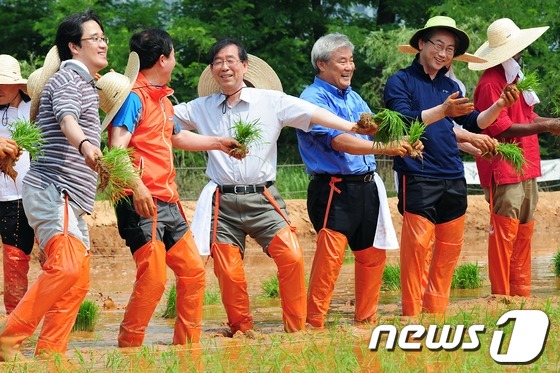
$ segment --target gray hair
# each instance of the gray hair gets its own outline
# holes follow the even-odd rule
[[[312,49],[311,54],[311,62],[315,71],[319,73],[319,69],[317,65],[317,61],[323,61],[327,63],[330,58],[332,53],[337,50],[344,47],[349,48],[353,53],[354,49],[354,45],[350,41],[346,35],[339,33],[331,33],[333,34],[328,34],[321,37],[316,41]]]

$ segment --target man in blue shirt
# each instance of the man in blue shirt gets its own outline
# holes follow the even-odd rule
[[[307,323],[316,328],[323,327],[336,281],[338,277],[346,248],[348,244],[355,256],[355,287],[356,295],[355,322],[375,323],[379,293],[386,257],[385,251],[374,245],[380,202],[374,175],[376,164],[374,154],[405,155],[412,147],[404,141],[390,146],[374,144],[369,136],[352,134],[316,125],[310,132],[297,130],[300,152],[311,178],[308,190],[308,214],[318,234],[317,247],[312,267],[307,300]],[[357,121],[361,113],[372,113],[367,104],[350,86],[355,66],[353,60],[354,45],[343,34],[330,34],[319,38],[312,49],[311,60],[317,74],[313,84],[303,91],[301,98],[326,109],[349,121]]]
[[[448,303],[452,276],[462,248],[467,197],[463,166],[453,128],[453,120],[469,131],[478,132],[487,127],[497,118],[503,107],[512,105],[518,98],[516,94],[504,93],[493,105],[483,112],[474,111],[474,105],[461,95],[458,84],[446,76],[447,67],[454,57],[464,54],[469,45],[469,37],[465,32],[456,28],[455,21],[449,17],[437,16],[428,20],[425,27],[414,34],[408,43],[419,51],[411,65],[390,77],[385,87],[384,98],[387,108],[423,122],[428,126],[423,136],[424,149],[423,159],[395,158],[394,169],[399,175],[398,207],[403,217],[400,257],[401,263],[401,284],[403,316],[417,316],[421,311],[432,313],[444,313]],[[492,139],[478,143],[479,150],[484,154],[495,151],[495,144]]]

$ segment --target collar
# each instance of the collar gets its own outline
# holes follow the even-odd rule
[[[61,63],[60,69],[64,68],[68,68],[73,70],[77,73],[86,81],[91,84],[95,87],[94,80],[94,79],[89,72],[89,71],[86,65],[82,62],[78,60],[72,59],[68,59],[70,60],[66,60]]]
[[[352,90],[351,86],[348,87],[343,90],[342,90],[328,82],[322,79],[317,76],[315,76],[314,80],[314,84],[322,88],[332,95],[344,98],[349,94]]]
[[[168,96],[173,95],[174,91],[166,85],[162,86],[157,86],[153,85],[147,81],[146,77],[139,71],[136,81],[134,85],[133,90],[142,90],[146,92],[150,97],[157,99]]]

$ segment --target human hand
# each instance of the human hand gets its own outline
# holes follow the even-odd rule
[[[133,200],[135,211],[141,216],[145,218],[153,217],[156,207],[153,200],[151,193],[147,187],[143,183],[140,179],[139,179],[136,185],[133,189]]]
[[[549,132],[556,135],[560,135],[560,118],[556,118],[549,121],[549,124],[547,125],[548,131]]]
[[[377,132],[380,126],[375,122],[371,113],[361,113],[360,118],[352,128],[352,132],[354,132],[358,134],[374,136]]]
[[[498,145],[498,141],[496,139],[484,134],[472,134],[471,139],[470,137],[469,143],[473,145],[481,153],[479,153],[482,158],[489,159],[493,158],[497,153],[496,146]]]
[[[384,144],[379,143],[375,142],[373,144],[373,148],[377,147],[379,150],[379,154],[385,154],[391,156],[400,156],[402,157],[408,154],[412,151],[412,146],[405,140],[398,141],[394,141]]]
[[[101,150],[90,142],[88,141],[83,141],[81,147],[81,152],[84,157],[86,165],[94,171],[98,172],[98,164],[97,160],[103,156],[103,154]]]
[[[21,151],[14,140],[0,136],[0,158],[4,158],[4,157],[8,156],[13,159],[16,160],[18,159],[20,154],[21,154]]]
[[[224,137],[219,139],[219,149],[225,153],[239,160],[243,159],[248,153],[248,148],[241,145],[236,139],[228,137]]]
[[[459,92],[457,91],[449,96],[442,105],[444,111],[444,115],[448,117],[456,117],[469,114],[474,110],[474,105],[471,101],[470,103],[468,98],[458,98]]]
[[[516,103],[519,98],[520,92],[516,85],[506,85],[500,97],[497,101],[498,106],[501,107],[509,107]]]

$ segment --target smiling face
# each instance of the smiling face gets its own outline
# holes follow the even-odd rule
[[[425,40],[421,38],[418,43],[420,51],[419,61],[422,65],[426,73],[433,77],[442,68],[449,65],[453,60],[456,41],[453,33],[442,30],[436,30],[429,38]]]
[[[343,47],[332,52],[328,61],[317,61],[317,66],[319,70],[318,77],[342,90],[348,88],[351,84],[351,80],[355,69],[355,65],[353,61],[353,54],[351,49],[347,47]]]
[[[215,55],[210,69],[215,80],[219,85],[223,93],[227,95],[238,91],[244,84],[243,79],[248,67],[248,61],[240,61],[238,48],[235,44],[230,44],[221,49]],[[229,63],[225,61],[230,61]]]
[[[73,58],[84,63],[92,76],[108,65],[107,58],[108,45],[104,41],[100,40],[96,41],[88,39],[94,37],[102,37],[105,35],[97,22],[91,20],[83,23],[83,31],[81,41],[81,47],[73,43],[69,43],[69,47],[73,55]]]

